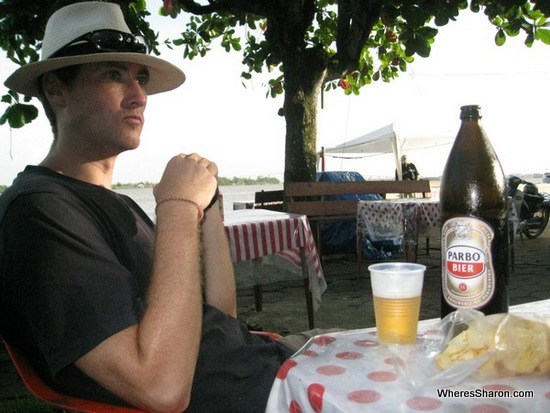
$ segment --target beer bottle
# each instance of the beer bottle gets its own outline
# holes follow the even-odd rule
[[[481,311],[485,314],[504,313],[508,311],[509,241],[507,206],[507,185],[501,165],[480,123],[480,107],[476,105],[461,106],[461,125],[444,170],[441,183],[440,198],[442,217],[441,235],[442,277],[441,318],[459,308],[469,308]]]

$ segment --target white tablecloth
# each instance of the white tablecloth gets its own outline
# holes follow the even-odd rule
[[[357,219],[357,234],[360,236],[367,234],[374,240],[380,240],[403,236],[404,220],[408,212],[416,220],[415,224],[420,230],[432,227],[439,227],[441,223],[441,213],[439,199],[429,198],[398,198],[396,199],[372,200],[362,200],[358,202]],[[518,218],[514,203],[509,201],[509,208],[508,213],[509,221],[513,224],[517,223]]]

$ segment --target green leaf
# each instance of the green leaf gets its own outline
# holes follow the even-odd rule
[[[495,43],[497,46],[501,46],[505,43],[506,39],[506,37],[505,33],[503,29],[499,29],[496,34],[495,37]]]
[[[146,10],[146,1],[144,0],[138,0],[134,1],[136,9],[140,11],[142,11]]]
[[[543,16],[541,12],[538,10],[531,10],[526,14],[533,20],[534,20],[538,19]]]
[[[429,39],[434,38],[437,34],[438,33],[438,29],[426,26],[426,27],[421,28],[419,31],[419,35],[425,38]]]
[[[536,30],[535,35],[535,39],[542,41],[545,44],[550,45],[550,30],[546,29],[540,29],[540,28]]]
[[[15,105],[8,108],[0,120],[0,124],[4,124],[6,120],[11,128],[20,128],[25,125],[24,117],[20,110],[16,110]]]
[[[435,18],[434,23],[438,26],[442,26],[446,25],[449,21],[449,16],[448,16],[444,14],[439,14],[435,16]]]
[[[161,6],[160,6],[158,10],[158,14],[161,16],[166,17],[170,14],[163,8],[165,7]]]
[[[425,42],[424,42],[420,44],[419,45],[417,49],[417,54],[425,58],[429,57],[431,50],[429,43]]]
[[[11,95],[7,94],[6,94],[2,96],[1,100],[4,104],[5,103],[11,104],[13,100],[13,97]]]
[[[7,108],[3,115],[0,118],[0,125],[4,125],[7,120],[9,113],[9,109],[11,108]]]
[[[496,26],[501,26],[503,25],[503,21],[501,17],[500,16],[496,16],[492,21],[492,23]]]
[[[231,41],[231,45],[235,51],[240,51],[242,47],[241,48],[240,39],[238,38],[233,38]]]
[[[9,107],[8,107],[4,114],[0,119],[0,124],[4,124],[6,120],[11,128],[21,128],[26,124],[37,118],[38,114],[38,110],[35,106],[17,103]]]

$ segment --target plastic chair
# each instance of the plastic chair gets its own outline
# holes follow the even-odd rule
[[[282,338],[282,336],[278,334],[273,332],[255,331],[251,331],[252,334],[267,336],[274,340],[276,340]]]
[[[135,409],[110,405],[98,402],[65,395],[58,392],[49,387],[36,373],[34,369],[24,355],[14,346],[8,343],[2,339],[9,355],[19,375],[27,389],[37,398],[49,404],[71,412],[90,413],[143,413],[143,411]]]
[[[71,412],[88,413],[145,413],[141,410],[119,406],[110,405],[103,403],[79,398],[62,394],[48,386],[38,375],[27,359],[18,348],[2,339],[1,339],[21,379],[29,392],[39,399],[49,404]],[[254,331],[253,334],[270,336],[273,339],[281,338],[280,334],[270,332]]]

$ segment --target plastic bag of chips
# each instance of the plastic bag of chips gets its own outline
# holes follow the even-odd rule
[[[476,371],[481,377],[504,377],[527,374],[550,374],[550,324],[540,317],[532,316],[505,314],[495,314],[495,315],[475,317],[465,330],[461,332],[449,341],[444,349],[435,357],[436,365],[440,370],[446,370],[458,363],[485,355],[487,359]]]
[[[394,365],[399,373],[412,388],[439,388],[453,386],[470,376],[483,378],[496,377],[509,377],[521,375],[550,375],[550,319],[536,315],[523,315],[500,314],[486,316],[480,311],[461,309],[450,314],[429,330],[425,332],[415,345],[403,346],[390,346],[389,349],[395,359]]]

